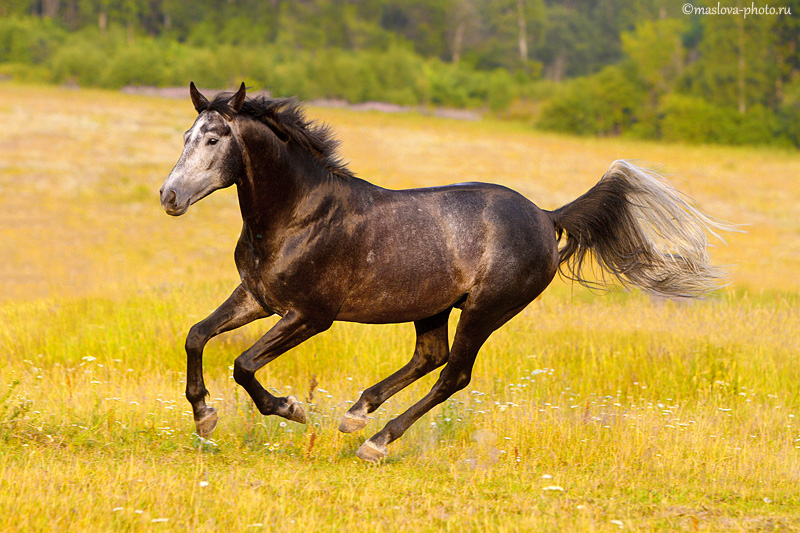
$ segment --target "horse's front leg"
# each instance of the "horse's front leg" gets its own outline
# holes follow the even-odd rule
[[[277,357],[316,334],[329,328],[333,320],[313,320],[294,310],[290,310],[260,339],[250,348],[235,359],[233,375],[236,382],[246,390],[261,413],[265,415],[274,414],[301,423],[306,423],[305,414],[298,401],[292,396],[277,398],[266,391],[255,378],[255,372]]]
[[[214,430],[217,424],[218,417],[215,409],[206,405],[205,398],[208,394],[204,384],[202,359],[204,347],[210,339],[226,331],[238,328],[253,321],[271,315],[250,294],[243,286],[239,285],[225,302],[206,318],[192,327],[186,339],[187,371],[186,398],[191,402],[197,435],[206,439]]]

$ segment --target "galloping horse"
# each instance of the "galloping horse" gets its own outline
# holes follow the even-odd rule
[[[366,390],[343,417],[339,430],[350,433],[366,426],[369,414],[394,394],[436,368],[445,365],[430,392],[368,440],[356,451],[358,458],[375,462],[387,456],[387,447],[425,413],[468,384],[478,351],[492,333],[524,308],[546,288],[557,273],[584,284],[593,284],[582,272],[585,261],[593,257],[602,273],[648,292],[669,297],[698,297],[714,289],[721,274],[708,263],[706,233],[725,226],[707,217],[655,175],[623,160],[614,162],[599,182],[585,194],[555,211],[542,210],[517,192],[498,185],[473,183],[407,190],[386,190],[356,177],[337,156],[337,143],[326,126],[307,120],[295,99],[247,98],[244,83],[236,93],[221,93],[209,102],[191,83],[190,96],[199,116],[185,135],[182,155],[160,189],[161,204],[169,215],[183,215],[191,205],[216,190],[236,184],[243,225],[234,257],[242,282],[219,308],[191,329],[186,340],[187,368],[186,396],[192,406],[198,436],[208,437],[217,425],[217,412],[207,404],[201,361],[205,344],[214,336],[276,313],[282,318],[234,362],[233,379],[247,391],[261,413],[305,423],[305,413],[295,397],[274,397],[255,379],[256,370],[339,320],[372,324],[414,322],[417,338],[412,358],[404,367]],[[451,347],[448,342],[448,318],[454,307],[462,311]]]

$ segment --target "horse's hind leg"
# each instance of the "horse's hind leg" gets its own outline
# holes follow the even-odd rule
[[[388,444],[402,436],[409,427],[432,408],[467,386],[471,379],[471,373],[478,351],[493,331],[498,328],[525,306],[522,306],[513,310],[497,313],[464,310],[458,325],[448,360],[437,381],[428,394],[401,415],[387,423],[384,428],[365,442],[356,453],[359,458],[371,462],[377,462],[388,455],[386,448]]]
[[[216,409],[206,406],[205,397],[209,394],[204,385],[202,360],[204,347],[210,339],[224,332],[240,327],[257,319],[266,317],[271,314],[263,309],[240,284],[234,291],[229,298],[208,317],[191,328],[186,340],[185,348],[187,355],[187,373],[186,396],[192,406],[197,435],[205,438],[211,435],[216,426],[218,419]]]
[[[350,433],[361,429],[367,424],[368,419],[367,414],[374,411],[389,398],[407,386],[446,362],[449,354],[447,327],[451,308],[432,317],[415,322],[415,327],[417,336],[415,350],[411,360],[403,367],[388,377],[364,391],[357,402],[345,413],[340,423],[339,430],[346,433]]]

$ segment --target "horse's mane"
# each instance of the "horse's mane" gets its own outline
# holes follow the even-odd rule
[[[317,122],[306,117],[301,105],[296,98],[271,98],[259,95],[251,98],[247,98],[238,114],[250,117],[266,125],[282,140],[297,143],[322,162],[326,169],[334,175],[344,178],[353,178],[354,174],[349,170],[338,154],[338,148],[340,144],[327,124]],[[209,103],[206,110],[218,112],[231,120],[235,114],[228,104],[234,93],[219,93]]]

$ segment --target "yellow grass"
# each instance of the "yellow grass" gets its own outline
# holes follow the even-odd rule
[[[258,375],[266,386],[300,397],[310,418],[306,427],[260,416],[230,377],[231,361],[275,321],[271,318],[211,342],[206,359],[208,388],[222,418],[211,443],[193,437],[190,409],[183,396],[183,336],[190,325],[210,312],[238,282],[231,255],[240,224],[234,191],[218,191],[177,220],[162,214],[156,191],[180,152],[181,134],[194,120],[190,103],[99,92],[0,84],[0,308],[0,530],[137,531],[454,530],[465,531],[708,531],[800,528],[800,364],[800,297],[800,153],[760,149],[662,145],[616,139],[580,139],[539,134],[517,125],[489,121],[461,122],[414,115],[386,115],[334,109],[310,109],[310,115],[330,122],[343,142],[342,152],[360,176],[390,188],[474,180],[506,183],[546,208],[558,207],[587,190],[617,157],[657,166],[709,214],[748,226],[711,251],[716,262],[730,265],[731,285],[713,301],[693,303],[655,301],[637,293],[596,294],[559,282],[493,337],[480,353],[471,386],[423,418],[390,449],[390,460],[376,467],[359,462],[353,454],[363,440],[425,393],[435,378],[433,374],[386,403],[359,435],[340,435],[337,420],[362,390],[406,362],[413,345],[413,327],[339,324],[273,363]]]

